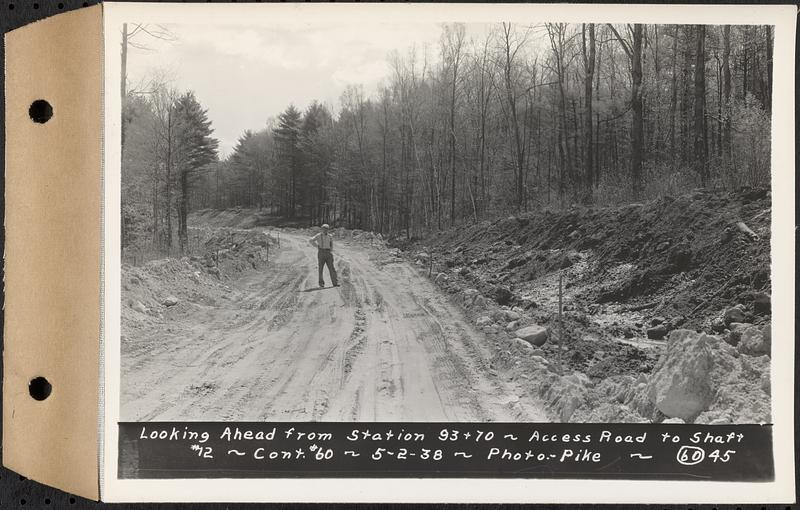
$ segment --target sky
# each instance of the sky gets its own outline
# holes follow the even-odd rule
[[[413,44],[420,51],[428,44],[430,55],[436,55],[442,27],[437,23],[341,25],[328,24],[312,26],[299,23],[295,26],[266,27],[260,26],[164,25],[175,37],[174,41],[159,40],[140,32],[133,41],[137,45],[146,45],[147,50],[130,47],[127,60],[129,88],[134,88],[155,74],[165,75],[179,91],[194,90],[199,101],[206,108],[220,146],[221,156],[228,155],[245,129],[259,130],[291,104],[302,110],[315,99],[338,109],[339,98],[348,84],[363,84],[366,95],[373,95],[380,82],[390,75],[388,56],[394,49],[404,55]],[[468,37],[484,31],[487,27],[475,25],[467,29]]]

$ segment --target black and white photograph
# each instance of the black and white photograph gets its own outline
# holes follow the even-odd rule
[[[791,505],[797,501],[796,238],[796,5],[694,4],[193,2],[118,2],[22,6],[3,29],[6,221],[3,457],[21,505],[36,498],[21,482],[40,483],[48,505],[62,490],[73,505],[81,498],[109,504],[300,504]]]
[[[777,221],[794,201],[786,73],[793,34],[771,9],[685,7],[459,6],[450,14],[431,6],[252,6],[140,9],[115,3],[106,20],[106,217],[105,428],[106,485],[117,502],[134,498],[134,488],[153,488],[153,501],[172,501],[189,489],[197,502],[232,495],[236,501],[354,501],[457,502],[561,502],[562,482],[579,481],[588,492],[569,489],[569,502],[646,502],[709,501],[708,482],[729,482],[724,498],[752,499],[792,485],[786,473],[791,398],[780,383],[792,374],[791,227]],[[620,483],[634,481],[648,490],[623,495]],[[302,488],[311,478],[321,489],[314,497]]]
[[[122,348],[121,415],[124,420],[595,422],[734,424],[770,422],[771,290],[770,267],[770,164],[773,27],[756,25],[682,25],[591,23],[431,23],[355,26],[216,27],[150,24],[132,21],[122,24]]]

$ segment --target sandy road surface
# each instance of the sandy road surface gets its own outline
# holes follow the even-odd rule
[[[494,344],[467,322],[461,311],[412,266],[368,245],[338,241],[335,252],[341,287],[316,290],[316,253],[303,236],[283,233],[280,253],[266,268],[229,283],[233,291],[218,303],[147,332],[148,337],[122,349],[121,418],[126,421],[171,420],[381,421],[548,421],[539,404],[514,383],[502,380],[488,368]]]

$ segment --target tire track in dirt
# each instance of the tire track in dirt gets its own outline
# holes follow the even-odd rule
[[[217,306],[198,308],[194,313],[140,332],[130,341],[135,347],[123,351],[122,418],[126,420],[180,420],[381,421],[547,421],[537,402],[521,403],[516,388],[487,373],[493,347],[433,285],[406,262],[386,261],[376,248],[338,241],[335,251],[341,287],[317,290],[310,286],[316,279],[316,252],[302,235],[284,232],[282,247],[266,268],[229,283],[232,288],[230,299],[217,299]]]
[[[296,283],[306,277],[305,271],[297,270],[297,253],[290,252],[276,261],[276,270],[265,274],[252,274],[238,282],[243,292],[232,300],[230,307],[217,309],[211,322],[187,320],[168,326],[170,330],[186,329],[180,334],[171,334],[145,356],[139,356],[134,364],[126,366],[127,357],[123,351],[123,373],[147,375],[145,384],[123,384],[123,402],[127,396],[125,390],[144,387],[144,391],[132,396],[134,409],[144,402],[151,403],[154,399],[159,403],[148,412],[140,415],[142,420],[189,416],[202,412],[207,407],[233,407],[246,396],[247,383],[238,383],[229,377],[220,377],[217,372],[237,371],[242,360],[264,359],[263,345],[257,344],[258,332],[282,313],[286,313],[286,305],[295,294]],[[217,389],[211,394],[200,392],[197,388],[207,389],[209,385]],[[171,362],[170,370],[164,370],[163,361]],[[226,418],[235,415],[236,411],[221,415]],[[195,400],[201,403],[198,410],[194,404]],[[194,393],[204,393],[193,399]],[[196,381],[205,381],[200,387]],[[253,353],[260,345],[262,350]],[[183,387],[181,393],[174,392]],[[227,405],[218,401],[228,401]]]

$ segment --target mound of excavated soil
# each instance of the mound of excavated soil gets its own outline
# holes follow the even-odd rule
[[[767,355],[753,356],[742,354],[719,337],[686,330],[675,330],[670,335],[667,346],[650,374],[618,374],[598,379],[559,365],[556,359],[537,355],[514,342],[500,349],[494,363],[509,379],[526,381],[525,387],[543,401],[554,419],[566,422],[663,422],[717,424],[770,422],[770,361]]]
[[[246,270],[262,268],[268,262],[269,250],[276,250],[276,238],[256,230],[210,229],[192,229],[201,238],[202,254],[184,257],[180,259],[166,258],[151,261],[139,267],[123,264],[121,269],[123,341],[129,328],[140,329],[174,315],[186,314],[187,309],[215,305],[216,296],[229,294],[230,290],[225,283],[228,279]]]
[[[762,421],[769,416],[769,366],[768,343],[742,333],[770,323],[770,196],[765,190],[747,190],[733,193],[697,191],[687,195],[614,208],[576,208],[561,212],[536,212],[449,230],[402,247],[443,290],[453,295],[482,330],[497,339],[497,367],[517,377],[536,379],[534,387],[558,419],[578,421],[660,421],[666,417],[706,423]],[[704,393],[691,405],[683,405],[684,386],[655,391],[647,379],[667,362],[699,374],[710,373]],[[713,350],[714,356],[679,359],[670,355],[666,338],[678,327],[721,334],[699,351]],[[546,327],[549,340],[542,346],[528,345],[517,337],[517,328],[531,324]],[[697,381],[688,377],[685,387],[692,387]],[[559,287],[563,311],[559,320]],[[745,336],[739,349],[730,347]]]
[[[434,271],[452,272],[490,298],[502,286],[511,291],[510,304],[537,305],[536,298],[543,293],[533,287],[558,287],[548,276],[563,268],[568,308],[584,308],[591,314],[593,305],[613,303],[648,311],[647,315],[679,321],[683,327],[703,327],[724,308],[741,303],[754,312],[754,295],[759,292],[770,293],[770,196],[766,190],[750,190],[734,193],[697,191],[677,198],[665,197],[652,202],[613,208],[576,208],[563,212],[537,212],[453,229],[421,241],[413,247],[434,257]],[[754,238],[738,229],[737,222],[745,223],[759,238]]]

